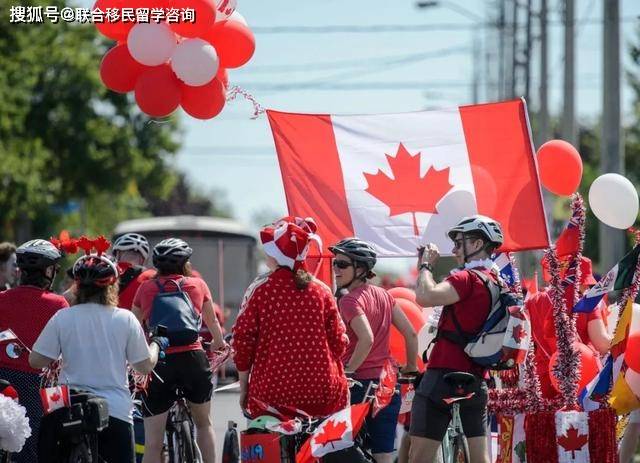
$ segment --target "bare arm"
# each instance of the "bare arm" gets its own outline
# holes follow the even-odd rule
[[[246,401],[247,397],[248,387],[249,374],[249,370],[245,371],[238,371],[240,387],[240,396],[239,401],[241,409],[245,409],[247,405]]]
[[[37,369],[42,369],[50,365],[55,360],[40,354],[36,351],[32,351],[29,355],[29,363],[32,368]]]
[[[213,341],[211,347],[212,350],[217,350],[222,348],[225,344],[222,333],[221,327],[217,318],[215,314],[215,310],[213,304],[211,300],[204,302],[202,309],[203,320],[208,329],[213,337]]]
[[[417,371],[416,360],[418,353],[418,342],[417,335],[409,320],[397,303],[395,305],[392,312],[392,323],[397,328],[404,338],[405,342],[405,347],[407,354],[407,363],[404,369],[407,372],[412,372]]]
[[[590,321],[587,326],[588,331],[589,339],[598,352],[603,355],[609,350],[612,339],[607,332],[604,323],[602,319],[598,318]]]
[[[356,346],[354,352],[345,368],[345,372],[355,372],[362,364],[366,359],[369,354],[373,344],[374,339],[372,331],[368,320],[364,314],[362,314],[353,318],[350,323],[350,326],[354,332],[357,338]]]
[[[435,264],[439,257],[439,252],[436,245],[429,243],[421,253],[418,263],[419,272],[418,276],[416,292],[416,302],[420,305],[424,307],[436,306],[440,305],[444,306],[454,304],[460,300],[459,296],[451,284],[447,282],[436,283],[433,277],[432,271],[428,268],[424,268],[423,263],[430,267]]]
[[[144,360],[140,362],[136,363],[132,365],[133,369],[139,373],[144,374],[149,374],[155,367],[157,363],[158,359],[159,349],[158,345],[153,341],[149,347],[150,358]]]

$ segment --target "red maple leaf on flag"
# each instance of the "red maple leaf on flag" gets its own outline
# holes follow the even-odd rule
[[[566,434],[561,436],[557,439],[559,444],[568,452],[570,451],[572,454],[572,459],[575,459],[575,452],[581,450],[588,442],[588,435],[581,435],[575,427],[571,426],[566,432]]]
[[[521,324],[519,324],[513,328],[512,332],[512,336],[516,343],[520,343],[522,339],[526,338],[526,332],[523,328]]]
[[[393,174],[393,178],[389,177],[379,169],[376,174],[364,173],[368,186],[365,191],[384,203],[390,208],[390,217],[408,212],[413,215],[414,232],[416,236],[420,235],[417,225],[415,213],[419,212],[430,213],[437,213],[436,205],[447,193],[454,186],[449,183],[449,167],[437,171],[432,165],[423,176],[420,176],[420,167],[421,153],[419,152],[412,156],[401,143],[395,157],[386,154],[387,161]]]
[[[314,437],[314,440],[316,444],[323,446],[333,442],[342,440],[343,435],[347,429],[347,423],[343,421],[336,423],[330,419],[319,434]]]
[[[296,421],[294,420],[288,420],[290,421],[281,422],[279,426],[280,426],[283,431],[288,432],[292,432],[296,431]]]
[[[57,391],[50,395],[50,399],[54,402],[56,402],[60,400],[61,398],[61,396]]]

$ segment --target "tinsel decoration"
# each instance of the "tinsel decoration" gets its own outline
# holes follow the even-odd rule
[[[556,435],[555,411],[547,411],[527,415],[525,422],[526,448],[526,463],[548,463],[557,462],[558,458]]]
[[[535,343],[531,340],[523,368],[523,375],[524,390],[530,402],[530,406],[529,411],[533,412],[541,410],[541,401],[542,395],[540,382],[535,363]]]
[[[616,428],[616,418],[615,411],[610,408],[603,408],[589,412],[589,453],[591,462],[606,463],[618,463],[617,451]]]
[[[553,373],[558,380],[559,388],[565,407],[574,408],[578,407],[577,392],[580,377],[579,366],[579,358],[573,346],[577,337],[575,324],[575,320],[569,316],[562,290],[559,269],[559,264],[554,247],[545,252],[545,257],[548,261],[551,278],[551,286],[550,295],[553,308],[553,314],[557,343],[558,359],[553,368]]]
[[[62,367],[62,360],[57,360],[44,369],[40,375],[40,389],[57,386],[59,383],[59,377]]]
[[[523,292],[521,282],[520,274],[514,257],[512,252],[508,252],[507,255],[508,258],[511,263],[513,274],[513,280],[512,291],[516,293],[519,297],[523,298]]]
[[[28,437],[31,436],[31,430],[25,408],[12,399],[0,394],[0,450],[17,453],[21,451]]]
[[[253,95],[245,90],[238,86],[234,86],[227,92],[226,102],[231,101],[236,99],[239,95],[248,101],[253,105],[253,115],[250,119],[255,119],[259,117],[259,115],[265,112],[265,108],[257,101]]]

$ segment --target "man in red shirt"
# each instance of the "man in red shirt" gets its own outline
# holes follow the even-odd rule
[[[26,407],[32,432],[23,449],[17,456],[15,461],[19,463],[37,463],[37,439],[42,411],[39,393],[39,371],[32,369],[29,365],[27,352],[15,347],[20,345],[31,349],[42,330],[52,316],[60,309],[68,306],[66,299],[49,291],[58,269],[58,263],[62,256],[61,252],[49,241],[41,240],[32,240],[20,246],[16,251],[18,268],[20,269],[19,286],[0,293],[0,331],[10,329],[17,335],[19,342],[0,343],[0,379],[4,379],[13,384],[19,395],[21,404]]]
[[[118,306],[122,308],[131,309],[134,298],[141,284],[146,281],[154,277],[157,272],[153,269],[145,269],[144,264],[149,254],[150,247],[147,239],[143,235],[136,233],[126,233],[115,240],[112,246],[112,250],[120,272],[119,283],[119,301]]]
[[[412,406],[410,462],[415,463],[433,460],[443,439],[451,418],[451,408],[442,399],[455,395],[443,378],[447,373],[455,371],[470,373],[475,376],[474,382],[468,387],[468,392],[475,393],[472,397],[460,402],[460,416],[465,434],[468,440],[471,461],[475,463],[489,463],[486,434],[487,430],[487,386],[484,380],[486,372],[484,368],[474,363],[464,351],[464,344],[453,341],[454,337],[448,337],[447,333],[474,335],[480,331],[490,310],[491,297],[482,280],[472,270],[482,272],[493,281],[498,281],[498,273],[489,257],[503,242],[503,234],[499,223],[488,217],[477,215],[464,218],[447,233],[454,243],[453,253],[461,267],[442,282],[436,284],[432,272],[439,255],[437,247],[431,243],[421,250],[418,265],[419,272],[416,293],[417,303],[423,306],[445,306],[439,321],[437,340],[430,355],[426,372],[417,389]]]

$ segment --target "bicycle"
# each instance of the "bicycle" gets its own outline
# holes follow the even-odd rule
[[[444,438],[441,446],[442,452],[442,459],[444,463],[471,463],[467,439],[464,433],[460,416],[460,402],[469,399],[475,395],[475,392],[468,393],[468,387],[476,381],[476,376],[465,372],[452,372],[444,375],[443,379],[448,384],[453,395],[442,399],[447,405],[451,405],[451,412],[452,418]]]

